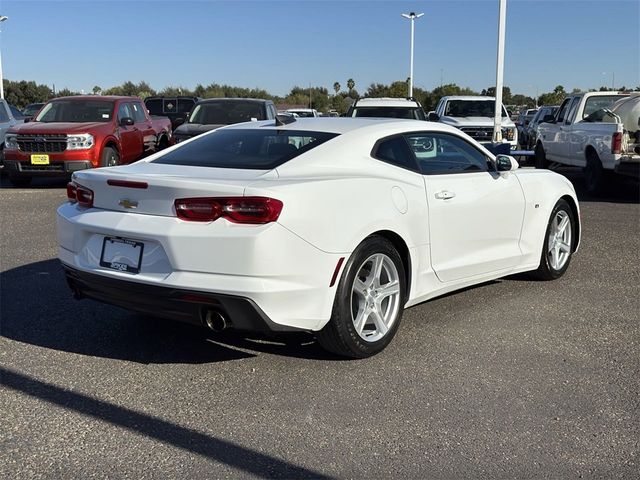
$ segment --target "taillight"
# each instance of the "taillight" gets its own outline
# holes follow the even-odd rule
[[[78,205],[87,208],[91,208],[93,205],[94,194],[93,191],[83,186],[79,185],[74,182],[69,182],[67,185],[67,196],[70,203],[78,203]]]
[[[612,145],[611,150],[613,154],[619,154],[621,153],[622,145],[622,132],[614,132],[612,138]]]
[[[234,223],[249,224],[266,224],[277,220],[283,208],[283,204],[280,200],[264,197],[219,197],[213,198],[205,197],[203,198],[193,198],[177,199],[174,204],[178,218],[189,221],[195,221],[210,222],[222,217]]]

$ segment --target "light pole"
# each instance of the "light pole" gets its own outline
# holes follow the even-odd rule
[[[499,0],[498,42],[497,51],[496,74],[495,109],[494,120],[493,143],[500,143],[502,140],[502,131],[501,127],[502,119],[502,94],[503,84],[504,62],[505,37],[506,21],[506,4],[507,0]]]
[[[421,13],[410,12],[409,14],[401,14],[401,16],[405,18],[410,19],[411,23],[411,28],[410,51],[410,65],[409,88],[409,98],[413,98],[413,73],[414,51],[414,23],[415,19],[419,18],[425,14]]]
[[[0,98],[4,99],[3,74],[2,69],[2,67],[1,46],[0,44]],[[4,22],[4,21],[8,20],[9,16],[0,15],[0,23]]]

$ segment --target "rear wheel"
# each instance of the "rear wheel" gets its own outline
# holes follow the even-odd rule
[[[120,158],[118,152],[115,148],[111,147],[105,147],[102,153],[101,160],[101,167],[111,167],[116,166],[120,164]]]
[[[551,280],[556,279],[562,276],[568,268],[572,255],[576,220],[573,211],[566,200],[560,199],[554,207],[547,228],[543,245],[540,264],[537,270],[531,274],[536,278],[543,280]]]
[[[586,167],[584,168],[585,186],[588,193],[592,195],[599,195],[604,193],[607,185],[607,181],[609,178],[609,172],[605,171],[597,154],[593,151],[588,151],[586,158]]]
[[[542,145],[543,144],[537,143],[535,149],[535,169],[546,169],[549,167],[549,163],[546,157],[546,154]]]
[[[353,358],[364,358],[380,352],[390,343],[398,328],[403,311],[406,287],[404,266],[398,252],[391,243],[383,237],[373,236],[365,240],[355,251],[345,266],[335,297],[331,320],[317,335],[317,339],[322,347],[336,354]]]

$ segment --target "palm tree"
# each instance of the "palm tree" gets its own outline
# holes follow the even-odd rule
[[[347,81],[347,87],[350,93],[352,93],[351,92],[355,86],[355,81],[351,78],[350,77]]]
[[[336,95],[338,94],[341,88],[341,86],[339,82],[335,82],[333,85],[334,90]]]

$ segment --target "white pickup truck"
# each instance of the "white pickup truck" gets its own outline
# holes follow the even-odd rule
[[[495,98],[486,96],[444,96],[439,101],[435,111],[429,112],[428,120],[447,124],[458,128],[479,142],[485,144],[491,144],[493,138],[495,103]],[[509,117],[506,109],[502,105],[502,144],[509,144],[510,151],[517,148],[518,139],[516,126]]]
[[[535,148],[535,168],[550,168],[556,164],[583,167],[585,174],[585,183],[588,192],[592,194],[602,193],[614,173],[630,176],[638,177],[640,173],[640,93],[626,94],[611,92],[590,92],[573,94],[566,98],[554,116],[546,118],[539,125]]]

